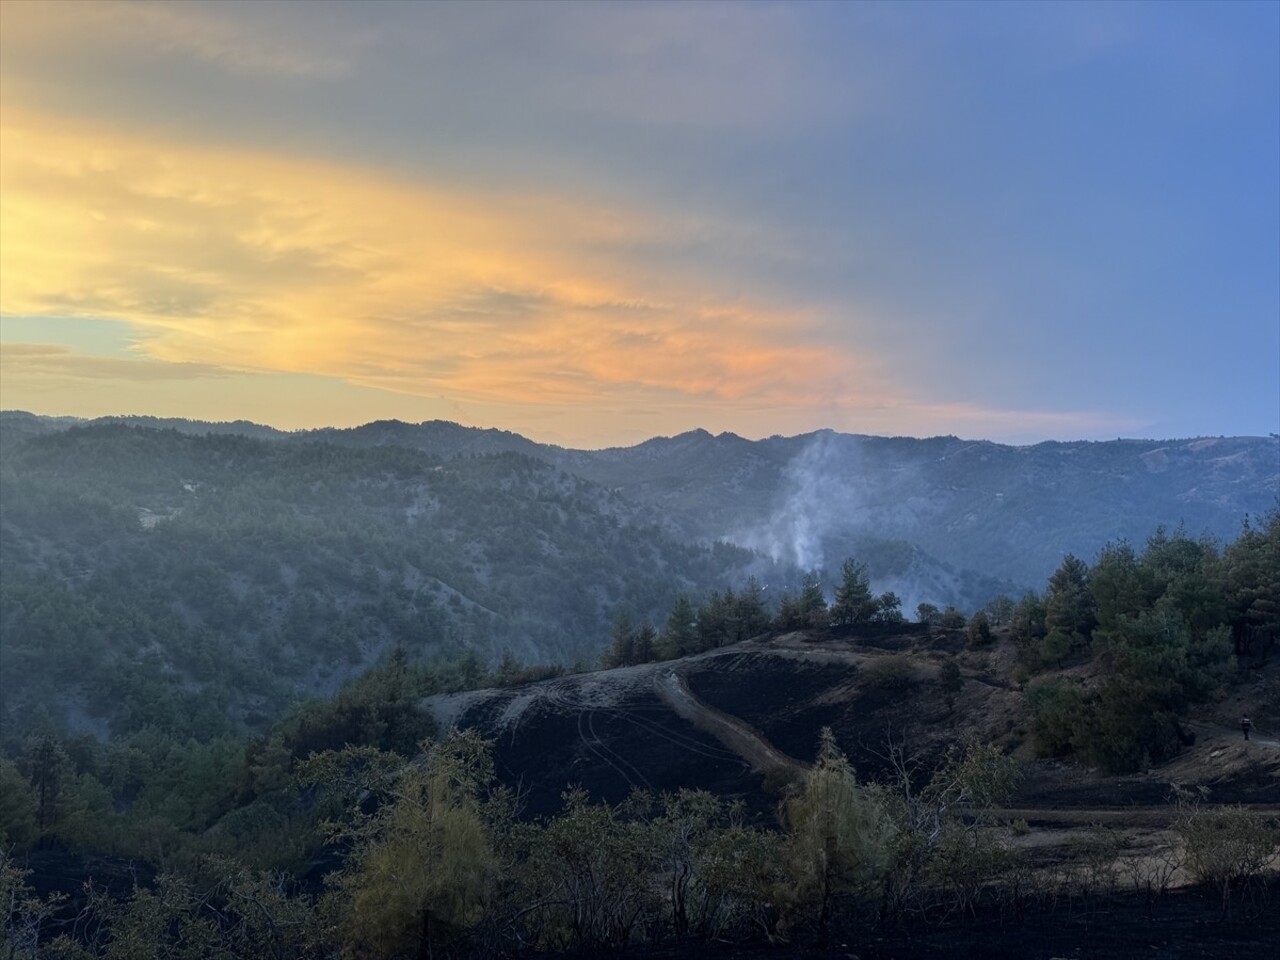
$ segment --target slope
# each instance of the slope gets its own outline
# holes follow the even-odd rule
[[[1003,633],[991,650],[968,650],[960,631],[932,631],[910,624],[899,631],[869,629],[846,637],[808,631],[769,635],[681,660],[593,672],[519,687],[436,696],[424,701],[442,727],[473,727],[494,740],[499,774],[522,793],[526,815],[541,816],[556,811],[566,785],[582,785],[594,796],[618,803],[632,790],[704,789],[741,799],[757,818],[771,819],[779,791],[815,758],[820,728],[829,726],[864,780],[893,777],[892,749],[899,748],[923,776],[965,737],[999,744],[1021,757],[1024,779],[1012,802],[1011,816],[1085,826],[1098,821],[1167,826],[1175,816],[1174,787],[1204,787],[1213,803],[1244,803],[1280,814],[1280,745],[1268,719],[1248,745],[1238,733],[1211,721],[1217,706],[1206,708],[1190,726],[1202,735],[1172,762],[1120,777],[1056,760],[1034,760],[1022,690],[1009,680],[1010,642]],[[1230,703],[1257,687],[1274,690],[1280,679],[1280,662],[1258,670],[1240,670],[1221,703]],[[939,682],[941,666],[950,659],[960,665],[963,686],[952,702]]]
[[[0,548],[5,568],[0,598],[3,707],[14,722],[34,723],[44,710],[62,724],[119,732],[153,724],[206,738],[232,725],[262,726],[304,696],[332,692],[346,679],[400,645],[415,659],[470,655],[489,663],[506,651],[529,663],[594,658],[605,643],[615,607],[626,606],[636,618],[664,618],[680,591],[701,595],[773,566],[739,547],[681,543],[646,521],[644,511],[617,495],[533,458],[507,453],[443,461],[401,446],[355,448],[102,424],[4,441],[0,463]]]

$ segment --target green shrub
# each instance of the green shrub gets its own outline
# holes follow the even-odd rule
[[[988,616],[980,610],[970,620],[967,629],[967,645],[971,650],[987,646],[993,641]]]
[[[1246,881],[1260,875],[1276,862],[1280,851],[1280,828],[1275,821],[1254,814],[1239,805],[1208,808],[1195,804],[1185,805],[1173,828],[1185,846],[1188,868],[1197,880],[1222,886]]]
[[[904,689],[914,684],[917,679],[916,669],[909,656],[902,654],[890,654],[871,661],[864,669],[864,675],[873,686],[884,689]]]
[[[1085,702],[1085,695],[1079,688],[1060,678],[1037,682],[1029,687],[1025,696],[1031,715],[1033,736],[1037,754],[1041,756],[1060,756],[1071,752],[1078,734],[1078,726]]]

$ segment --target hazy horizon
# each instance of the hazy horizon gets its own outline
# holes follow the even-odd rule
[[[352,430],[384,423],[395,423],[412,426],[440,423],[474,430],[510,433],[539,444],[586,451],[633,447],[654,440],[672,439],[690,434],[703,433],[713,437],[730,436],[753,442],[776,438],[795,439],[822,434],[831,434],[886,439],[932,440],[950,438],[965,442],[982,443],[989,442],[1004,446],[1027,447],[1043,443],[1176,442],[1204,439],[1280,439],[1280,434],[1200,434],[1180,436],[1131,435],[1106,438],[1055,438],[1020,441],[959,434],[908,434],[868,433],[821,426],[793,433],[752,434],[729,430],[714,430],[697,425],[671,433],[652,434],[632,441],[592,445],[569,443],[496,424],[470,424],[439,417],[419,420],[385,417],[346,424],[320,424],[316,426],[286,427],[264,420],[247,417],[216,419],[149,413],[112,413],[90,416],[71,414],[44,414],[17,408],[0,408],[0,415],[23,414],[59,420],[73,420],[88,423],[103,419],[136,419],[177,420],[214,425],[246,424],[286,433],[300,434],[325,430]]]

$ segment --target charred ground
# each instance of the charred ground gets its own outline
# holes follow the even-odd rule
[[[864,781],[892,778],[891,746],[915,758],[922,778],[965,738],[998,744],[1020,760],[1021,783],[997,818],[1005,824],[1021,822],[1026,833],[1014,841],[1031,869],[1047,874],[1086,870],[1099,842],[1112,845],[1115,874],[1176,847],[1177,791],[1201,797],[1209,805],[1241,804],[1252,816],[1280,816],[1280,748],[1273,728],[1280,668],[1274,663],[1241,672],[1216,701],[1184,724],[1192,743],[1173,761],[1119,777],[1064,760],[1036,758],[1006,631],[984,650],[966,649],[963,633],[909,625],[834,635],[827,630],[774,634],[684,659],[563,678],[510,690],[478,691],[427,701],[442,725],[474,726],[495,740],[498,774],[522,792],[525,814],[539,819],[557,810],[565,784],[581,785],[594,796],[616,803],[633,788],[663,791],[694,787],[740,798],[756,823],[769,824],[794,779],[815,760],[819,728],[829,727]],[[1107,895],[1085,894],[1024,912],[986,906],[928,926],[907,924],[868,935],[850,931],[848,944],[833,943],[812,954],[869,958],[1232,957],[1264,951],[1280,934],[1274,888],[1262,887],[1248,920],[1223,918],[1220,898],[1183,877],[1162,897],[1159,906],[1116,883]],[[1225,721],[1240,709],[1263,719],[1249,744]],[[941,665],[951,658],[960,665],[962,688],[950,698],[939,683]],[[701,946],[667,948],[661,956],[717,955]],[[1061,672],[1083,685],[1091,682],[1088,669],[1077,666]],[[751,956],[736,947],[725,956]],[[794,945],[788,955],[810,955]]]
[[[1075,763],[1037,758],[1029,736],[1022,690],[1010,677],[1012,656],[1003,632],[988,650],[967,650],[961,631],[940,631],[909,624],[897,630],[873,629],[841,635],[818,631],[770,635],[684,659],[565,677],[513,689],[484,690],[431,698],[426,703],[442,726],[474,727],[494,739],[499,775],[521,790],[529,815],[553,811],[566,784],[583,785],[592,795],[615,802],[633,788],[665,790],[696,788],[739,797],[762,816],[769,814],[785,779],[760,752],[768,746],[794,760],[797,771],[814,760],[820,728],[829,726],[863,779],[879,779],[889,774],[888,747],[904,747],[927,770],[966,736],[1001,745],[1021,760],[1022,779],[1011,805],[1030,811],[1087,813],[1170,807],[1174,786],[1205,789],[1212,802],[1280,806],[1280,751],[1272,728],[1280,670],[1276,662],[1238,677],[1219,700],[1184,725],[1194,740],[1175,761],[1123,776],[1109,775]],[[964,682],[951,705],[938,680],[941,664],[954,657]],[[697,705],[691,716],[678,713],[662,680],[678,677]],[[1259,726],[1249,744],[1226,721],[1232,711],[1251,712]],[[728,737],[716,718],[729,718],[758,737],[758,746]],[[1062,672],[1085,684],[1090,679],[1079,668]]]

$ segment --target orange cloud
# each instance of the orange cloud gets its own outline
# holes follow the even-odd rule
[[[388,416],[376,390],[402,395],[406,411],[449,402],[465,404],[474,416],[522,430],[554,418],[562,440],[603,438],[605,421],[625,414],[631,420],[611,435],[636,437],[702,424],[752,435],[804,431],[822,425],[861,432],[940,433],[1090,433],[1138,428],[1141,423],[1088,412],[1012,411],[922,402],[907,379],[891,381],[873,360],[820,337],[822,317],[810,309],[783,309],[759,299],[728,294],[693,261],[677,269],[647,267],[637,251],[674,248],[718,233],[733,241],[735,226],[512,191],[482,193],[405,180],[339,164],[227,149],[203,149],[44,116],[7,105],[0,114],[0,314],[115,319],[132,325],[138,358],[100,363],[83,355],[7,352],[9,383],[44,391],[50,381],[192,383],[234,370],[237,385],[255,373],[335,378],[360,389],[343,394]],[[756,246],[761,238],[749,228],[739,239]],[[8,386],[5,404],[22,403]]]
[[[11,314],[104,317],[128,321],[142,332],[139,348],[151,359],[330,376],[416,395],[454,395],[484,401],[561,403],[603,399],[619,391],[804,406],[830,396],[860,363],[846,352],[803,339],[813,325],[801,314],[715,296],[714,285],[687,269],[683,277],[648,272],[628,255],[641,246],[680,241],[681,231],[701,228],[631,211],[586,205],[556,197],[469,193],[376,176],[368,171],[285,157],[191,148],[5,109],[0,162],[0,213],[4,229],[0,310]]]
[[[143,382],[219,378],[230,376],[233,371],[198,363],[169,363],[140,359],[95,356],[77,353],[64,345],[15,343],[0,345],[0,370],[6,377],[24,377],[41,376],[76,379],[132,381]]]

